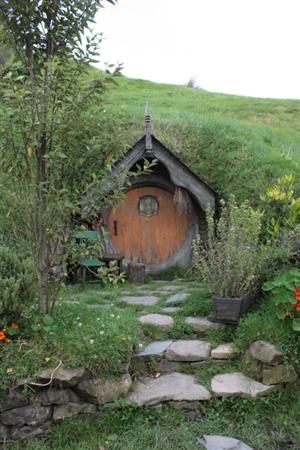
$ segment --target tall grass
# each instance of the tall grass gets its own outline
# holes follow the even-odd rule
[[[248,198],[252,204],[257,204],[261,193],[278,177],[287,173],[298,174],[300,167],[300,124],[298,119],[300,111],[300,100],[284,100],[262,99],[211,93],[182,86],[159,84],[147,81],[119,77],[116,85],[106,95],[108,113],[118,114],[120,126],[124,135],[124,146],[128,148],[143,134],[144,101],[149,100],[153,121],[154,134],[169,148],[176,153],[197,173],[226,198],[231,193],[235,194],[238,202]]]

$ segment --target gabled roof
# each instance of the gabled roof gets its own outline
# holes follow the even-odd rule
[[[149,123],[146,123],[145,130],[145,134],[126,154],[116,165],[113,171],[114,172],[121,167],[130,170],[139,160],[152,158],[156,159],[166,167],[169,173],[170,178],[174,185],[185,189],[191,193],[204,211],[209,204],[212,208],[216,208],[217,192],[197,175],[172,152],[167,148],[151,133],[149,133]]]

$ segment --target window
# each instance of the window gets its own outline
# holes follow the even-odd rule
[[[159,209],[159,205],[158,200],[155,196],[147,195],[139,198],[138,209],[140,215],[141,215],[149,217],[157,214]]]

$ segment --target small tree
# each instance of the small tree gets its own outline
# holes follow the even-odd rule
[[[13,221],[18,236],[25,236],[30,242],[37,273],[39,305],[40,312],[49,313],[53,308],[63,274],[55,274],[50,281],[49,275],[52,269],[62,265],[65,252],[65,247],[72,224],[71,215],[81,213],[84,203],[87,217],[102,207],[120,198],[125,176],[116,176],[114,181],[108,181],[112,148],[112,129],[105,133],[102,128],[104,115],[102,94],[113,77],[92,70],[90,64],[97,54],[99,36],[86,34],[88,27],[105,0],[0,0],[0,20],[7,38],[15,54],[14,60],[2,68],[0,79],[3,108],[0,109],[0,133],[2,137],[0,153],[2,192],[2,204],[7,204],[5,217]]]

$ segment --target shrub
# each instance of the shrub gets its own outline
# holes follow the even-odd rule
[[[258,309],[248,314],[240,320],[236,330],[234,342],[240,351],[245,351],[251,343],[257,340],[265,340],[274,344],[284,353],[284,361],[287,365],[292,364],[298,372],[300,369],[300,333],[293,329],[293,316],[286,316],[283,312],[281,300],[282,298],[280,291],[269,291],[265,296],[260,299]],[[294,296],[290,294],[290,298],[286,300],[284,310],[288,309],[289,302]]]
[[[300,332],[300,271],[296,269],[293,269],[263,284],[262,289],[266,292],[271,292],[275,296],[276,314],[279,319],[287,319],[292,321],[292,327],[294,331]]]
[[[263,235],[265,239],[273,241],[279,238],[282,233],[286,233],[291,230],[294,230],[295,226],[300,224],[300,197],[296,197],[294,192],[295,186],[295,177],[292,175],[286,175],[279,178],[278,179],[276,184],[271,187],[266,191],[265,195],[261,197],[263,213],[262,222]]]
[[[257,284],[259,276],[264,260],[264,253],[259,241],[259,237],[261,229],[260,221],[261,217],[259,212],[250,207],[247,201],[238,206],[233,196],[231,196],[227,204],[222,200],[220,217],[218,220],[214,217],[212,209],[208,208],[206,216],[208,228],[208,235],[206,243],[198,236],[193,245],[194,255],[194,268],[199,274],[201,279],[208,283],[209,288],[212,293],[220,297],[239,297]]]
[[[36,285],[33,267],[33,264],[30,258],[22,259],[5,247],[0,247],[0,316],[17,320],[19,316],[25,308],[33,302],[36,291]]]
[[[111,261],[108,267],[102,267],[98,269],[97,274],[97,275],[100,279],[104,285],[109,285],[116,286],[114,285],[125,283],[126,277],[126,273],[121,271],[118,265],[117,261]]]

